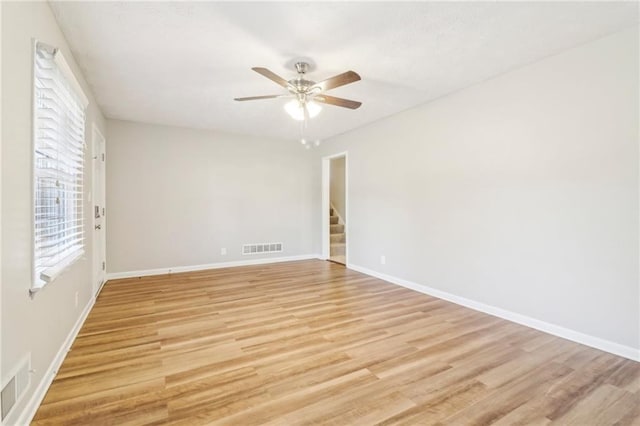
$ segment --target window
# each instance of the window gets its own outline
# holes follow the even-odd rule
[[[34,275],[32,291],[37,290],[52,280],[81,256],[84,248],[84,223],[83,200],[85,111],[88,101],[59,50],[38,42],[35,44],[34,67],[34,155],[33,159],[34,209]]]

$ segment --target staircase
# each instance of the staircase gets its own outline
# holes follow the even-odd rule
[[[346,263],[346,237],[344,224],[339,224],[339,216],[335,214],[334,208],[330,208],[330,255],[329,260],[339,263],[344,264]]]

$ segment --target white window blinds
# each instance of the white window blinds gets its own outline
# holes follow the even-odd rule
[[[58,274],[82,255],[84,244],[83,200],[85,112],[87,100],[59,51],[40,43],[36,43],[34,62],[34,282],[32,288],[36,289],[53,280]]]

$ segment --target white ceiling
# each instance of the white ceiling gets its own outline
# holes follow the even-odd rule
[[[266,67],[288,79],[295,75],[289,64],[295,57],[309,57],[317,66],[308,76],[318,81],[350,69],[362,75],[362,81],[330,91],[331,95],[362,101],[363,105],[358,111],[328,106],[309,125],[307,137],[324,139],[401,111],[531,62],[635,24],[638,20],[638,4],[634,2],[617,3],[559,2],[506,3],[468,2],[349,3],[289,2],[230,3],[184,2],[167,3],[147,2],[52,2],[53,11],[104,113],[108,118],[210,129],[288,139],[299,138],[299,125],[284,113],[282,99],[235,103],[234,97],[281,93],[285,90],[250,69],[255,66]]]

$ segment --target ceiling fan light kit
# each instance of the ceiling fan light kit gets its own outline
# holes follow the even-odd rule
[[[289,94],[269,95],[235,98],[236,101],[244,101],[283,98],[294,98],[283,106],[285,110],[294,120],[301,121],[301,129],[303,133],[307,119],[316,117],[322,109],[319,103],[351,109],[356,109],[361,106],[361,102],[325,95],[325,91],[358,81],[362,78],[354,71],[348,71],[317,83],[304,77],[310,68],[309,62],[297,61],[294,66],[298,76],[288,80],[284,79],[266,68],[255,66],[252,70],[271,80],[280,86],[288,90]],[[300,142],[310,148],[303,136]],[[319,140],[314,144],[319,147]]]
[[[284,107],[285,111],[294,119],[298,121],[302,121],[305,120],[305,108],[308,118],[313,118],[317,116],[323,108],[314,101],[301,102],[297,99],[293,99],[285,104]]]

